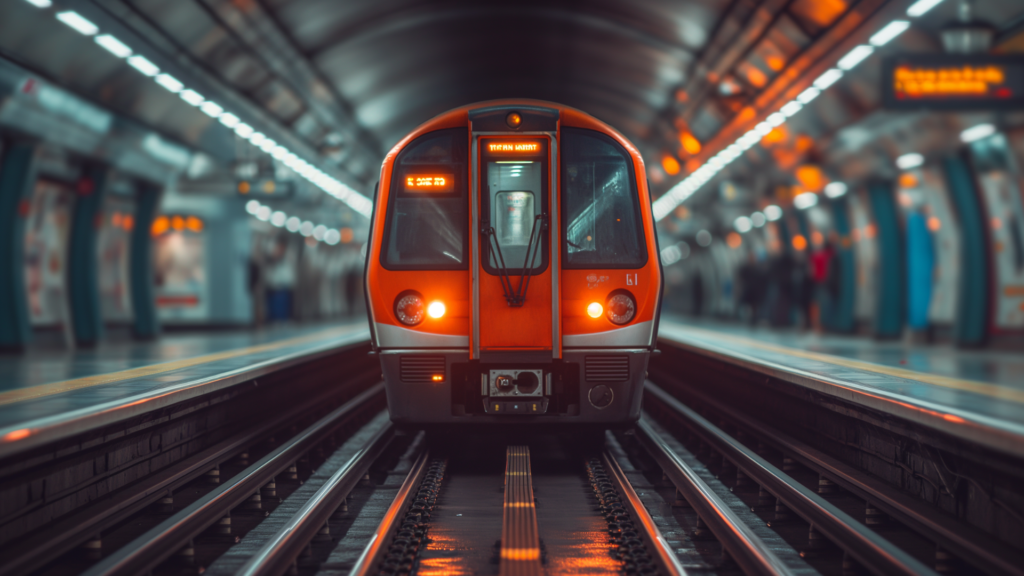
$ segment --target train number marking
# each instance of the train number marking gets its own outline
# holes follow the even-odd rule
[[[635,286],[639,285],[638,280],[638,273],[632,274],[626,274],[626,284],[629,286]]]

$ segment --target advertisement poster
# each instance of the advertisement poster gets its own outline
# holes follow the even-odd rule
[[[66,258],[72,206],[74,199],[72,191],[65,186],[40,179],[33,190],[25,231],[24,255],[26,296],[31,322],[34,327],[63,327],[70,316],[66,294]]]

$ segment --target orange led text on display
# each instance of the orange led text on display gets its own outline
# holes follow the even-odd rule
[[[415,174],[406,176],[405,187],[407,191],[432,192],[449,192],[453,191],[453,176],[445,174]]]
[[[487,148],[488,152],[497,153],[537,153],[541,151],[540,143],[536,142],[492,142],[487,144]]]
[[[1006,85],[1006,73],[1004,67],[996,65],[976,66],[967,65],[955,67],[913,67],[904,65],[895,67],[893,74],[895,96],[899,99],[918,99],[951,96],[969,96],[1007,98],[1013,96],[1012,91]]]

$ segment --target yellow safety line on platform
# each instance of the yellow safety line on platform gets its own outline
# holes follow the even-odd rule
[[[958,390],[1024,403],[1024,390],[1009,388],[1004,385],[968,380],[893,367],[821,353],[765,343],[746,337],[720,333],[710,330],[692,327],[683,327],[686,332],[697,333],[778,353],[886,375]]]
[[[75,390],[173,371],[211,362],[293,346],[313,341],[344,336],[363,328],[359,325],[340,328],[334,328],[308,335],[266,344],[237,349],[190,358],[128,369],[122,371],[79,378],[38,385],[32,387],[0,392],[0,406]]]

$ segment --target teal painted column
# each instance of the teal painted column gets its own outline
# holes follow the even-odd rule
[[[960,155],[943,160],[943,167],[960,228],[960,270],[957,305],[954,326],[954,341],[958,346],[971,347],[984,346],[988,335],[987,329],[991,307],[988,244],[985,223],[974,178],[967,161]]]
[[[31,322],[25,293],[24,262],[24,236],[26,220],[30,206],[30,197],[36,179],[35,166],[35,155],[36,147],[34,143],[9,140],[3,143],[0,159],[0,349],[13,350],[22,350],[31,339]]]
[[[99,165],[90,164],[85,167],[75,187],[76,197],[72,214],[69,236],[67,271],[67,281],[73,332],[77,346],[94,347],[101,337],[103,329],[98,283],[97,234],[102,213],[103,197],[110,168]]]
[[[879,270],[877,307],[874,322],[874,337],[882,339],[900,338],[905,318],[906,293],[905,284],[906,267],[903,234],[892,188],[889,182],[871,184],[868,189],[874,219],[878,233]]]
[[[836,332],[847,333],[853,332],[855,327],[855,303],[856,275],[855,256],[852,245],[849,212],[847,201],[843,198],[831,202],[833,220],[838,239],[835,256],[832,265],[837,266],[839,278],[838,283],[838,292],[832,308],[832,324],[830,328]]]
[[[159,206],[161,191],[159,187],[149,184],[139,184],[136,190],[135,225],[131,232],[129,256],[129,280],[133,313],[133,334],[135,338],[143,340],[153,339],[158,336],[160,329],[156,306],[153,279],[151,228]]]

